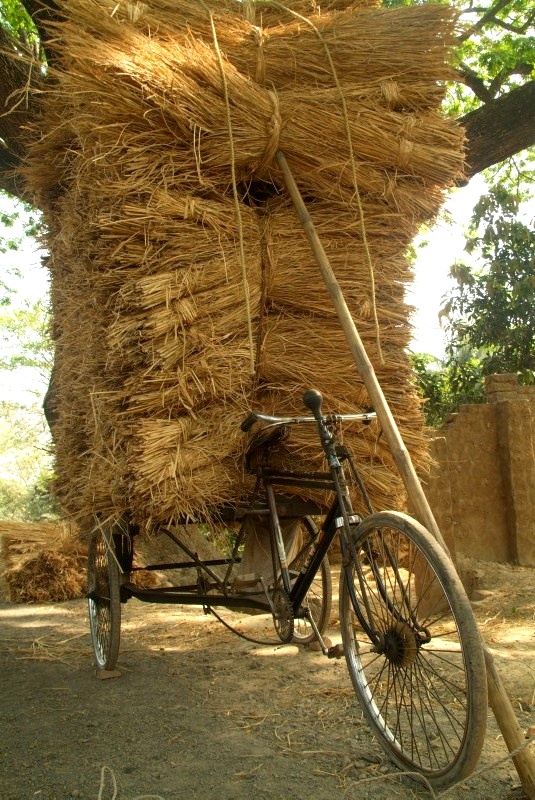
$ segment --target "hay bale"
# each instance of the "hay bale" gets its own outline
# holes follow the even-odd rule
[[[75,526],[71,523],[65,522],[41,522],[37,523],[9,520],[0,522],[0,539],[4,562],[8,568],[16,567],[33,557],[41,550],[46,549],[65,552],[75,554],[80,552],[80,544]]]
[[[406,352],[410,339],[409,310],[403,296],[411,274],[403,254],[421,224],[437,214],[445,190],[462,171],[462,131],[439,113],[445,84],[452,74],[446,57],[455,22],[455,12],[441,4],[386,10],[365,2],[348,8],[340,1],[321,11],[305,0],[289,4],[154,0],[146,3],[117,4],[108,0],[60,0],[63,18],[54,25],[54,87],[43,99],[43,121],[24,175],[48,222],[56,363],[56,490],[65,510],[85,530],[97,514],[115,520],[128,513],[143,528],[209,513],[215,503],[237,499],[249,486],[240,462],[246,444],[237,424],[252,405],[274,412],[302,412],[302,391],[314,385],[325,394],[327,408],[344,412],[370,405],[274,161],[275,150],[282,149],[301,189],[416,467],[424,469],[428,458],[424,426]],[[344,436],[362,462],[376,507],[399,505],[404,492],[392,458],[377,430],[349,427]],[[313,466],[318,448],[307,432],[298,431],[280,457],[282,465],[295,457],[302,466]]]
[[[77,598],[84,595],[86,582],[86,548],[80,541],[77,528],[70,522],[49,522],[29,523],[17,521],[0,521],[0,540],[2,556],[2,582],[5,583],[7,599],[13,602],[51,602]]]
[[[83,597],[86,589],[85,559],[80,556],[69,555],[53,550],[42,550],[38,555],[27,560],[20,566],[6,570],[5,576],[10,592],[10,601],[17,603],[37,603],[58,602]]]

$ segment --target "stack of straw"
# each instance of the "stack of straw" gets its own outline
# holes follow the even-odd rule
[[[85,592],[85,573],[86,553],[84,548],[76,542],[77,533],[72,527],[63,523],[28,523],[13,521],[0,522],[0,546],[2,566],[0,576],[7,584],[9,599],[13,602],[41,602],[60,601],[82,597]]]
[[[143,528],[209,513],[220,502],[236,499],[247,487],[241,459],[245,445],[238,423],[252,406],[271,412],[302,412],[302,393],[313,385],[324,393],[326,409],[346,412],[367,408],[369,401],[275,163],[275,152],[282,149],[300,187],[402,434],[417,467],[426,465],[427,451],[420,404],[413,387],[406,349],[410,339],[409,310],[403,296],[411,275],[403,254],[422,222],[432,219],[462,168],[462,132],[439,114],[445,83],[451,76],[446,57],[455,17],[446,5],[429,5],[388,10],[363,1],[346,8],[342,0],[321,11],[312,1],[299,0],[288,5],[208,0],[151,0],[143,4],[108,0],[61,0],[62,19],[54,25],[53,87],[44,98],[42,123],[26,171],[27,184],[48,222],[56,351],[55,404],[60,418],[55,426],[57,489],[65,510],[82,528],[90,526],[95,513],[114,519],[128,512]],[[377,430],[355,428],[344,432],[368,478],[376,507],[396,506],[403,491],[391,457]],[[318,448],[309,433],[298,431],[280,459],[312,467]]]

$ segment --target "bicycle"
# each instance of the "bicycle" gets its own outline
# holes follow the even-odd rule
[[[88,560],[88,596],[90,623],[97,667],[110,670],[115,666],[119,647],[121,604],[133,597],[146,601],[201,605],[214,614],[214,607],[246,608],[270,614],[279,641],[303,644],[316,640],[325,656],[345,658],[353,688],[370,728],[391,759],[402,769],[421,773],[435,788],[445,788],[471,773],[479,758],[486,732],[487,688],[483,651],[475,619],[463,587],[447,554],[419,522],[398,511],[375,512],[349,449],[337,439],[336,431],[343,422],[357,421],[367,425],[375,419],[375,413],[323,415],[321,393],[309,389],[302,399],[312,415],[280,417],[253,411],[240,425],[245,433],[258,421],[265,425],[252,439],[247,452],[248,468],[256,473],[256,485],[247,500],[216,510],[220,518],[240,525],[230,557],[203,562],[182,543],[172,527],[163,530],[188,556],[189,561],[133,567],[135,529],[126,523],[111,530],[99,525],[91,538]],[[271,450],[297,425],[315,424],[328,470],[307,473],[270,467]],[[251,522],[268,519],[271,569],[251,580],[253,584],[245,589],[236,582],[236,571]],[[331,614],[331,585],[328,550],[337,536],[341,555],[339,610],[342,644],[329,647],[323,638]],[[193,569],[197,571],[197,581],[189,586],[138,589],[129,578],[136,569]],[[274,492],[288,486],[308,495],[316,491],[333,495],[327,512],[320,503]],[[283,526],[286,520],[300,527],[296,552],[288,559]],[[363,518],[354,512],[351,494],[357,490],[368,513]]]

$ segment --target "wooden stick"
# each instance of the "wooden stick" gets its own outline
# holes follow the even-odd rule
[[[275,158],[284,178],[285,183],[318,265],[359,371],[405,486],[409,498],[420,521],[435,537],[448,553],[445,543],[416,473],[409,454],[405,446],[352,317],[329,261],[283,153],[278,151]],[[519,725],[510,701],[494,665],[490,652],[485,648],[489,702],[510,753],[517,749],[523,741]],[[531,751],[526,750],[513,758],[523,789],[531,800],[535,800],[535,759]]]
[[[358,370],[362,378],[386,439],[419,519],[447,551],[446,545],[415,471],[409,454],[405,446],[377,378],[331,266],[283,153],[279,150],[276,155],[276,161],[283,174],[286,185],[312,249],[328,291],[334,304],[340,322],[353,355]]]
[[[488,691],[490,704],[506,745],[510,753],[520,748],[526,744],[526,740],[500,677],[496,670],[492,656],[486,645],[484,651],[487,674]],[[530,800],[535,800],[535,759],[532,751],[526,748],[512,757],[513,762],[519,776],[524,792]]]

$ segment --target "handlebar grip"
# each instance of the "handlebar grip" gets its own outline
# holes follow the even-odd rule
[[[252,411],[247,418],[242,421],[240,427],[243,432],[249,431],[252,426],[257,420],[257,415]]]
[[[323,400],[322,394],[318,391],[314,389],[310,389],[305,392],[303,397],[303,401],[306,407],[313,413],[316,418],[321,415],[321,407]]]

